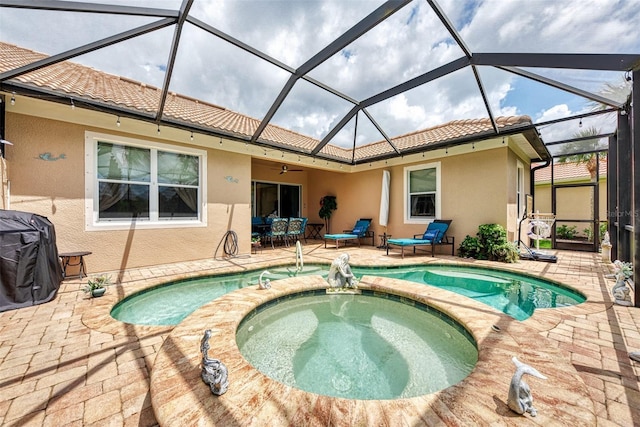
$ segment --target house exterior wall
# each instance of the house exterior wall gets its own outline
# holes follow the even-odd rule
[[[39,214],[48,217],[56,227],[58,249],[62,252],[85,250],[93,252],[86,260],[89,272],[95,272],[201,259],[222,255],[222,240],[227,230],[234,230],[239,237],[239,254],[250,254],[251,208],[251,180],[302,185],[302,216],[308,217],[310,222],[323,222],[318,215],[320,198],[326,195],[337,195],[338,208],[331,219],[331,232],[340,232],[351,228],[358,218],[373,218],[372,228],[377,236],[385,231],[379,224],[380,195],[383,168],[391,172],[389,223],[385,232],[396,237],[407,237],[425,231],[426,224],[405,223],[404,214],[404,175],[408,166],[440,164],[441,218],[453,220],[449,234],[456,237],[456,248],[466,235],[475,235],[480,224],[497,223],[506,227],[512,241],[517,219],[515,213],[516,163],[519,156],[508,146],[495,141],[479,144],[475,147],[454,147],[445,154],[444,150],[426,153],[425,159],[418,155],[403,159],[394,159],[384,165],[345,167],[345,172],[317,169],[310,163],[287,162],[278,158],[262,159],[242,144],[235,152],[223,150],[232,144],[220,144],[218,139],[200,137],[193,145],[177,130],[163,129],[162,137],[156,137],[155,128],[142,132],[143,124],[130,123],[118,129],[112,116],[95,119],[82,110],[73,114],[86,114],[88,118],[73,124],[53,116],[48,118],[14,112],[7,113],[6,137],[14,143],[7,151],[8,174],[11,182],[10,208]],[[131,228],[110,231],[85,229],[85,132],[90,132],[187,147],[192,146],[207,152],[207,221],[206,226],[185,228]],[[279,173],[282,163],[304,172]],[[524,160],[525,170],[529,168],[528,160]]]
[[[85,131],[91,131],[126,136],[126,133],[95,128],[19,114],[8,114],[6,135],[14,144],[8,152],[9,176],[11,183],[10,209],[32,212],[47,217],[56,226],[57,245],[60,252],[87,250],[93,252],[86,260],[90,272],[110,270],[184,261],[211,257],[228,229],[238,232],[241,253],[248,253],[250,249],[250,205],[251,159],[247,156],[208,148],[207,216],[208,220],[206,227],[137,229],[106,231],[85,231],[84,185],[85,155],[84,149]],[[53,161],[41,160],[42,153],[49,153],[53,159],[65,154],[64,158]],[[234,177],[233,181],[225,180],[226,176]],[[174,143],[163,139],[162,143]]]
[[[424,232],[426,225],[404,223],[404,177],[405,167],[440,162],[441,174],[441,218],[453,220],[449,234],[456,237],[456,247],[467,234],[474,236],[480,224],[497,223],[507,227],[509,240],[514,241],[517,228],[516,201],[516,160],[518,156],[508,147],[486,150],[479,150],[461,155],[430,158],[424,161],[386,167],[391,172],[389,221],[386,232],[395,237],[408,237]],[[337,196],[338,207],[331,219],[331,232],[336,233],[352,227],[358,218],[373,218],[372,227],[377,235],[385,231],[379,224],[379,215],[382,169],[375,169],[349,174],[309,170],[309,221],[322,222],[317,214],[320,198],[326,195]],[[528,160],[521,160],[528,172],[529,165]],[[525,174],[525,189],[528,188],[529,176]]]

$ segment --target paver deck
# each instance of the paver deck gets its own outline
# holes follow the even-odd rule
[[[0,313],[0,424],[8,426],[158,425],[150,391],[152,371],[157,356],[170,347],[166,339],[181,328],[126,325],[111,318],[108,313],[115,302],[136,291],[162,282],[201,275],[252,269],[295,260],[293,247],[227,260],[206,260],[113,272],[108,272],[117,284],[110,287],[104,297],[90,300],[80,289],[87,279],[64,281],[55,301],[37,306]],[[528,332],[522,336],[509,331],[510,338],[517,342],[516,350],[528,354],[547,351],[555,357],[566,356],[567,374],[579,389],[585,389],[590,401],[574,407],[553,407],[554,413],[586,411],[594,417],[564,419],[545,416],[545,409],[562,384],[530,380],[540,416],[533,418],[504,411],[508,387],[502,380],[508,377],[512,367],[503,372],[496,365],[496,382],[473,376],[458,395],[448,392],[455,400],[424,398],[422,404],[437,408],[436,414],[422,410],[415,402],[397,401],[395,405],[374,405],[365,418],[360,407],[347,418],[344,405],[320,397],[309,403],[327,416],[292,425],[390,425],[459,425],[470,422],[474,425],[572,425],[594,424],[601,426],[623,426],[640,425],[640,364],[630,360],[627,353],[640,350],[640,308],[612,305],[609,289],[614,283],[604,277],[611,267],[601,262],[598,254],[558,251],[558,264],[524,261],[511,265],[476,261],[444,256],[388,257],[378,248],[344,248],[350,255],[352,265],[379,265],[448,262],[488,265],[538,275],[573,286],[589,296],[588,302],[579,306],[560,310],[538,310],[530,320],[509,327]],[[325,250],[319,240],[303,245],[305,262],[331,262],[337,255],[335,248]],[[274,401],[266,399],[250,401],[259,414],[282,414],[287,402],[286,396],[280,396],[281,407],[272,407]],[[490,407],[473,399],[478,393],[493,397],[494,403]],[[255,426],[277,420],[257,417],[252,421]],[[551,378],[560,374],[539,369]],[[235,425],[245,425],[242,421],[234,420]]]

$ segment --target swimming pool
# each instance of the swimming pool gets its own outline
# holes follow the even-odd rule
[[[549,281],[506,271],[475,267],[430,264],[392,267],[351,267],[358,278],[369,275],[396,278],[443,288],[475,299],[505,313],[518,320],[524,320],[533,314],[536,308],[560,307],[582,303],[586,298],[578,292]],[[128,323],[146,325],[175,325],[204,304],[234,290],[257,284],[262,269],[252,271],[171,282],[138,292],[125,298],[113,307],[111,314],[115,319]],[[272,274],[268,277],[273,281],[295,275],[327,275],[329,265],[305,265],[304,269],[297,274],[291,266],[286,266],[268,269]]]
[[[322,395],[351,399],[388,399],[414,397],[436,392],[459,382],[472,371],[478,361],[478,352],[475,340],[465,328],[444,313],[430,306],[393,295],[364,289],[358,294],[337,294],[322,289],[285,296],[261,305],[243,319],[236,333],[236,341],[242,354],[251,365],[269,377],[287,385]]]

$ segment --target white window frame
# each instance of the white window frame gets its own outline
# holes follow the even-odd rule
[[[206,227],[207,223],[207,151],[193,148],[148,141],[87,131],[85,135],[85,231],[126,230],[133,228],[142,229]],[[177,219],[159,218],[157,207],[157,197],[154,190],[158,188],[156,170],[152,170],[150,200],[150,219],[135,219],[135,225],[133,219],[99,219],[99,210],[98,203],[99,185],[96,171],[98,142],[102,142],[160,151],[191,155],[200,158],[198,198],[199,202],[198,218],[194,219],[181,218]]]
[[[519,160],[517,160],[516,190],[517,219],[522,218],[524,213],[525,205],[524,177],[524,167],[523,163]]]
[[[441,162],[433,162],[429,163],[405,167],[403,172],[404,216],[404,224],[426,224],[431,223],[434,219],[441,218]],[[433,169],[436,168],[436,192],[435,196],[436,208],[435,217],[425,217],[415,218],[410,216],[411,208],[410,204],[411,200],[409,192],[409,175],[411,171],[426,169]]]

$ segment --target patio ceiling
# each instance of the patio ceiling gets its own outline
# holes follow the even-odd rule
[[[552,156],[606,148],[608,134],[614,133],[616,111],[625,107],[627,97],[606,88],[625,85],[632,71],[640,69],[640,0],[599,2],[540,0],[437,2],[433,0],[359,1],[250,1],[160,0],[135,3],[113,0],[100,3],[39,0],[0,0],[0,41],[45,54],[0,70],[0,90],[78,105],[191,131],[232,138],[267,147],[351,164],[404,155],[431,148],[399,144],[416,131],[455,121],[481,121],[487,125],[481,136],[512,134],[517,128],[505,126],[500,116],[529,115]],[[96,97],[33,84],[33,78],[68,60],[124,78],[146,88],[155,88],[156,95],[146,110]],[[232,131],[216,122],[207,123],[176,113],[175,94],[245,117],[248,131]],[[580,127],[597,129],[597,138],[580,139],[576,135]],[[467,141],[461,136],[449,144]],[[596,105],[605,111],[594,111]]]

